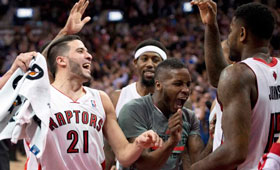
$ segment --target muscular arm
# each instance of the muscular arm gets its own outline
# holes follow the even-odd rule
[[[202,159],[208,155],[212,152],[213,141],[210,137],[207,144],[205,148],[204,145],[204,144],[200,136],[198,135],[192,135],[188,137],[188,147],[190,159],[192,164]]]
[[[106,160],[106,169],[110,170],[109,169],[115,164],[115,155],[112,149],[107,141],[108,140],[105,140],[104,145],[104,149]],[[119,90],[114,91],[111,95],[110,98],[112,101],[112,102],[115,109],[120,95],[120,93],[122,91]]]
[[[203,1],[197,0],[193,0],[191,3],[198,6],[200,13],[201,18],[206,27],[205,30],[205,39],[204,46],[205,52],[204,57],[205,55],[206,68],[208,75],[210,83],[212,86],[217,87],[219,81],[220,75],[222,71],[228,64],[224,58],[222,50],[220,37],[217,20],[216,19],[217,11],[217,7],[216,3],[211,0]]]
[[[223,106],[222,128],[224,133],[225,140],[223,144],[216,150],[208,156],[202,160],[194,164],[191,168],[194,170],[201,169],[199,170],[225,169],[234,169],[246,159],[247,154],[248,150],[249,138],[251,123],[251,98],[252,92],[255,87],[255,77],[251,70],[248,69],[248,67],[242,64],[238,64],[227,67],[222,73],[221,77],[219,82],[218,91],[219,98]]]
[[[115,163],[115,155],[112,149],[108,143],[109,142],[105,142],[104,150],[106,158],[106,169],[112,167]],[[110,98],[114,106],[114,107],[116,111],[117,104],[120,96],[121,90],[115,90],[112,94],[111,92]]]
[[[151,151],[148,149],[146,149],[144,150],[139,158],[134,164],[138,170],[156,169],[160,169],[167,161],[177,143],[172,142],[171,140],[167,140],[163,145],[162,147],[155,150],[156,151]],[[128,140],[132,143],[135,139],[136,138],[132,138]]]
[[[147,137],[149,141],[153,141],[151,142],[144,142],[148,140],[144,140],[136,140],[140,138],[138,136],[135,141],[133,143],[129,143],[125,137],[117,122],[116,116],[113,105],[110,99],[106,93],[102,92],[100,92],[101,98],[106,115],[106,120],[103,127],[103,132],[105,137],[112,148],[117,158],[122,165],[126,166],[130,166],[134,161],[138,159],[138,158],[142,152],[144,147],[146,148],[151,147],[155,145],[160,146],[162,141],[157,138],[156,137],[156,136],[151,137],[151,136]],[[147,136],[140,135],[142,139]],[[147,145],[143,145],[143,143],[149,144]]]
[[[218,24],[216,23],[212,25],[207,24],[206,26],[205,33],[205,39],[204,44],[205,55],[204,53],[205,58],[206,68],[208,75],[210,83],[212,86],[217,87],[219,81],[220,75],[222,71],[228,64],[225,59],[223,55],[221,44],[220,42],[221,42],[219,33]]]

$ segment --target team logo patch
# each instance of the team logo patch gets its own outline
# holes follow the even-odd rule
[[[91,103],[93,107],[96,107],[96,103],[95,100],[91,100]]]
[[[276,80],[277,79],[277,75],[275,71],[274,70],[273,75],[274,79]]]
[[[40,151],[40,149],[35,145],[33,145],[30,149],[31,152],[36,156]]]
[[[38,79],[42,77],[43,77],[44,73],[43,69],[39,66],[37,64],[33,64],[32,68],[30,68],[30,71],[27,77],[25,78],[32,80]]]

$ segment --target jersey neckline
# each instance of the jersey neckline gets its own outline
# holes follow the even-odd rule
[[[61,91],[52,85],[51,86],[51,87],[61,94],[72,101],[69,103],[79,103],[79,100],[85,96],[87,95],[87,91],[86,88],[82,87],[84,92],[85,92],[85,94],[76,100],[72,99],[72,98]]]
[[[270,63],[268,63],[264,60],[263,59],[254,57],[253,59],[263,63],[271,67],[274,67],[278,62],[278,60],[274,57],[272,57],[272,59]]]

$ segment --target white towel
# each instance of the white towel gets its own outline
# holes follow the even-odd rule
[[[30,143],[29,147],[31,152],[34,153],[37,158],[40,158],[45,147],[46,139],[46,135],[48,130],[50,115],[50,84],[48,76],[47,65],[44,57],[39,53],[37,53],[37,56],[33,58],[29,66],[29,70],[25,73],[19,68],[15,72],[10,78],[5,85],[0,91],[0,101],[1,105],[0,116],[0,140],[10,138],[13,143],[15,143],[20,139],[26,139]]]

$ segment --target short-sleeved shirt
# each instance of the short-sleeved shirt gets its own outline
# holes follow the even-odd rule
[[[124,133],[127,138],[134,138],[138,136],[144,132],[148,130],[152,130],[156,132],[163,140],[163,141],[167,141],[169,137],[168,123],[168,119],[153,103],[152,98],[150,94],[140,98],[132,100],[122,107],[118,120],[120,126]],[[183,108],[183,128],[181,140],[174,149],[166,162],[161,169],[167,170],[180,169],[181,165],[182,165],[181,154],[185,149],[187,142],[188,136],[193,135],[199,135],[199,122],[194,113],[186,108]],[[157,148],[151,148],[151,150],[155,150]],[[134,169],[132,166],[130,169]]]

